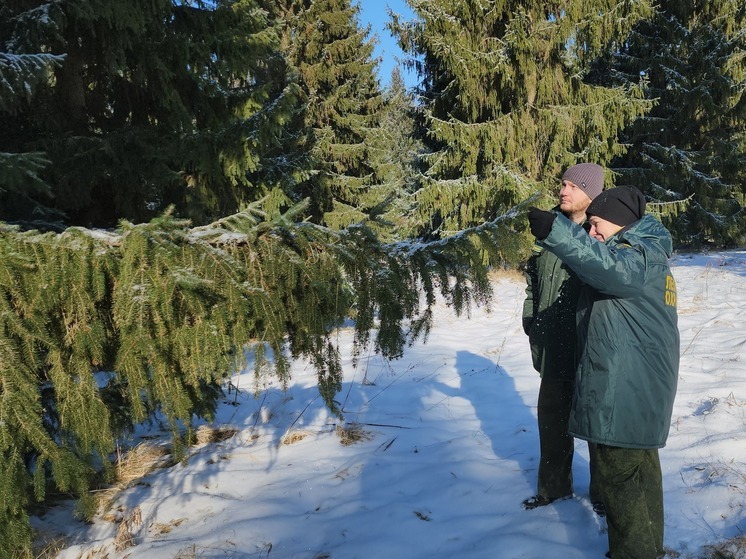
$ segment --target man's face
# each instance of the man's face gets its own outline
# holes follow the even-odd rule
[[[601,242],[605,242],[610,237],[622,229],[622,227],[599,217],[591,215],[588,221],[591,227],[589,233],[590,236]]]
[[[572,182],[563,179],[559,197],[560,209],[564,214],[572,214],[585,213],[591,201],[587,194],[578,186]]]

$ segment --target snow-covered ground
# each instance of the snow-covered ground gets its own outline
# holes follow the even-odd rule
[[[59,559],[136,558],[403,559],[603,559],[608,539],[588,502],[588,459],[586,443],[577,440],[574,467],[576,497],[528,512],[520,502],[535,492],[538,448],[536,409],[539,378],[531,366],[527,340],[520,327],[524,285],[518,276],[495,279],[495,298],[491,308],[473,309],[471,318],[457,316],[445,305],[437,307],[435,325],[429,340],[407,349],[402,359],[388,363],[374,355],[365,356],[356,369],[346,358],[344,387],[338,396],[348,428],[361,430],[362,440],[345,446],[335,430],[340,423],[328,413],[317,393],[312,367],[296,362],[289,391],[270,385],[254,398],[249,371],[232,379],[241,390],[226,397],[214,426],[239,429],[231,439],[193,448],[186,463],[155,471],[119,495],[112,510],[119,523],[101,519],[87,526],[70,520],[68,507],[59,507],[32,521],[47,537],[64,534],[70,546],[59,553]],[[746,512],[746,250],[674,257],[674,274],[677,280],[682,354],[679,386],[668,444],[661,452],[665,498],[666,546],[671,557],[696,558],[705,547],[745,534]],[[131,546],[115,552],[116,532],[126,526],[132,535]],[[342,349],[349,347],[350,331],[339,332]]]

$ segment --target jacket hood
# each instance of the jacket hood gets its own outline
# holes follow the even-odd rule
[[[654,243],[659,245],[669,259],[673,253],[673,244],[671,236],[669,232],[658,219],[649,214],[645,214],[642,218],[623,229],[611,238],[615,244],[629,244],[633,246],[643,240]]]

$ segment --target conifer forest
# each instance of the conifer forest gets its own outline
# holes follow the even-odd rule
[[[354,0],[7,0],[0,5],[0,549],[10,557],[30,557],[30,508],[56,494],[75,495],[83,518],[96,512],[91,490],[106,483],[117,442],[138,424],[159,415],[171,426],[176,446],[190,443],[192,418],[209,418],[229,374],[250,361],[258,382],[267,374],[288,382],[290,360],[307,357],[316,367],[320,394],[334,414],[341,376],[334,330],[347,320],[355,324],[355,352],[372,350],[395,359],[409,342],[427,336],[435,297],[443,297],[459,314],[490,297],[489,269],[518,265],[531,247],[524,210],[530,205],[553,206],[563,170],[576,162],[593,161],[607,168],[606,187],[627,184],[639,187],[681,248],[743,246],[746,233],[746,4],[741,0],[596,0],[592,1],[408,0],[414,19],[389,13],[389,25],[419,82],[408,89],[396,69],[385,87],[379,81],[371,31],[362,23]]]

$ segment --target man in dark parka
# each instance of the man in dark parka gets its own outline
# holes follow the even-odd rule
[[[645,198],[635,187],[619,187],[605,192],[593,201],[587,211],[591,227],[589,236],[584,230],[561,215],[532,208],[529,213],[531,228],[539,243],[573,269],[584,284],[577,310],[579,362],[569,429],[574,436],[596,444],[596,470],[607,514],[610,556],[614,559],[654,559],[663,557],[663,491],[658,449],[666,444],[677,385],[680,343],[677,325],[676,286],[668,262],[672,252],[672,241],[669,233],[656,218],[644,214]]]
[[[568,423],[573,395],[576,365],[576,331],[575,312],[581,284],[574,272],[553,253],[535,244],[534,251],[525,266],[527,285],[523,311],[523,328],[529,339],[534,368],[541,374],[541,381],[537,407],[540,453],[536,494],[523,502],[525,509],[532,509],[572,495],[574,490],[573,486],[572,465],[574,453],[574,438],[568,433]],[[604,169],[595,163],[580,163],[567,169],[562,178],[558,209],[570,220],[578,224],[586,223],[586,208],[603,189]],[[591,474],[591,500],[598,506],[600,499]]]

